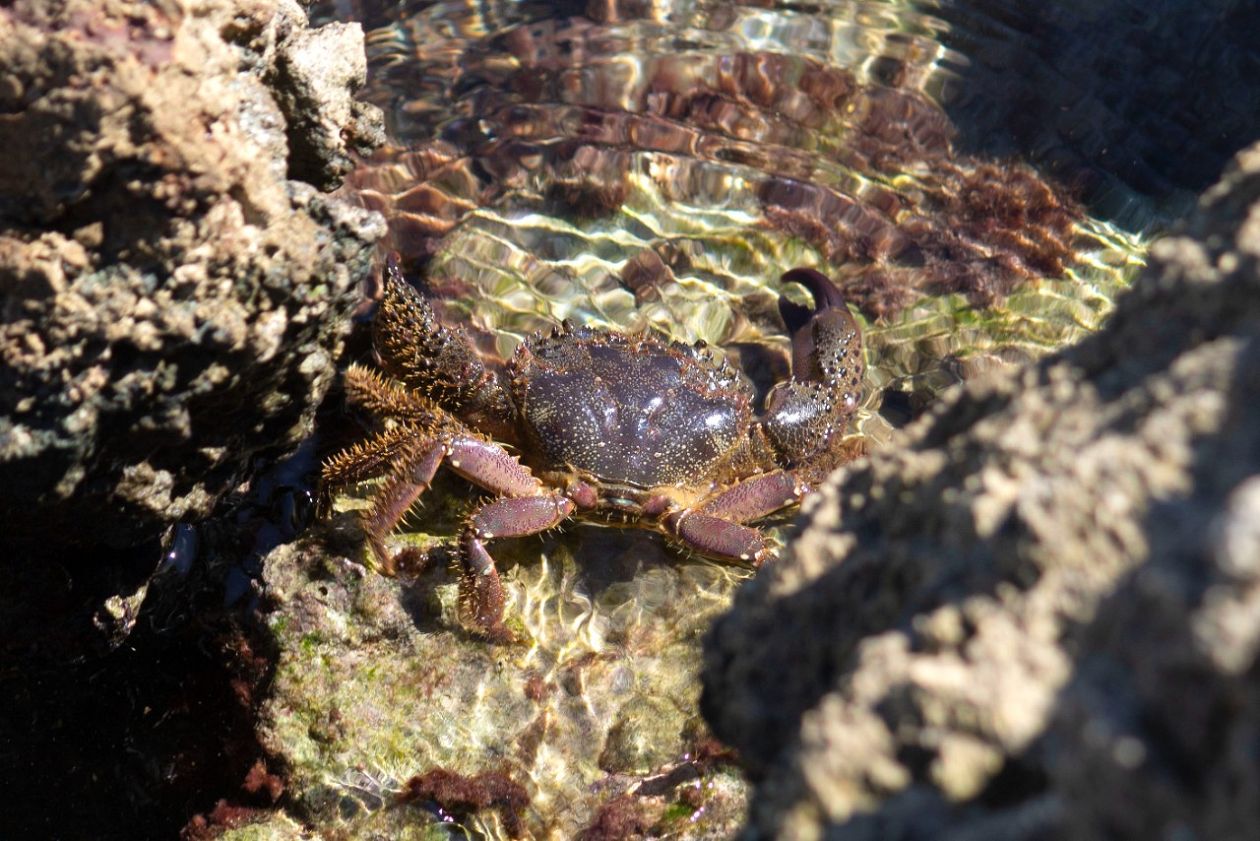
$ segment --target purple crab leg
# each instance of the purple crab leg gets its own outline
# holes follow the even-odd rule
[[[490,441],[470,435],[459,435],[449,439],[447,463],[455,472],[482,488],[498,496],[515,497],[539,496],[541,484],[533,474],[503,447]]]
[[[383,571],[391,575],[396,572],[395,560],[385,547],[384,540],[410,508],[429,487],[437,470],[444,461],[459,474],[497,495],[506,496],[537,495],[542,487],[533,475],[502,447],[466,433],[456,433],[437,438],[420,439],[413,456],[407,457],[399,471],[393,473],[378,493],[363,521],[364,531]]]
[[[446,446],[439,442],[433,442],[420,451],[417,457],[406,462],[403,469],[388,480],[383,488],[376,496],[370,509],[363,522],[364,531],[383,572],[388,575],[394,575],[396,571],[395,557],[388,552],[383,537],[390,532],[415,502],[428,488],[447,451]]]
[[[768,552],[763,535],[756,529],[693,509],[687,509],[666,517],[666,525],[684,544],[706,555],[752,563],[759,566],[765,559]]]
[[[705,554],[746,561],[759,565],[768,554],[763,536],[758,530],[740,524],[758,519],[797,502],[808,492],[808,487],[799,482],[791,472],[779,470],[753,477],[720,492],[697,507],[670,515],[665,523],[684,543]]]
[[[720,492],[703,502],[697,509],[701,512],[737,523],[743,523],[759,519],[781,509],[797,503],[809,492],[809,487],[798,480],[792,472],[778,470],[752,477]]]
[[[503,625],[504,594],[495,563],[485,547],[484,541],[504,537],[519,537],[539,533],[555,527],[572,513],[575,507],[573,502],[560,494],[550,493],[536,496],[497,499],[484,505],[474,514],[461,540],[461,555],[464,571],[460,584],[460,610],[464,620],[494,639],[505,640],[511,636]]]
[[[504,593],[495,564],[485,547],[485,541],[501,537],[519,537],[546,531],[567,518],[574,510],[574,503],[561,494],[545,491],[537,478],[500,445],[471,435],[456,435],[448,439],[443,448],[446,463],[455,471],[479,486],[501,497],[485,504],[474,513],[460,541],[462,572],[460,586],[460,613],[463,620],[493,639],[506,641],[512,636],[503,625]]]

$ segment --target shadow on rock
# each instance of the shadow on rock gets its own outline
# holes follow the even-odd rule
[[[706,646],[704,710],[717,735],[742,751],[758,782],[745,838],[1146,838],[1183,830],[1195,837],[1253,837],[1260,818],[1247,796],[1257,778],[1257,612],[1260,445],[1260,266],[1250,222],[1260,201],[1260,147],[1242,153],[1180,232],[1154,246],[1152,264],[1099,335],[1016,375],[967,385],[908,428],[904,440],[834,479],[807,512],[810,520],[790,559],[762,574],[739,594],[734,610],[716,623]]]

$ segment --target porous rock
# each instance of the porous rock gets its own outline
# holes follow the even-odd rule
[[[0,139],[0,308],[0,532],[7,543],[59,553],[68,546],[126,546],[154,539],[173,521],[204,516],[260,452],[280,452],[308,432],[315,408],[331,383],[358,280],[369,270],[372,243],[384,232],[379,217],[328,198],[292,176],[326,185],[346,153],[323,135],[339,134],[354,142],[372,136],[372,115],[348,101],[364,77],[362,34],[352,25],[308,32],[305,13],[294,1],[165,0],[161,2],[66,0],[58,3],[18,2],[0,10]],[[296,143],[296,126],[321,128],[305,147]]]
[[[750,809],[747,838],[1043,838],[1256,837],[1260,816],[1249,796],[1260,776],[1256,748],[1260,707],[1257,536],[1260,490],[1260,150],[1243,152],[1181,230],[1153,246],[1151,263],[1100,334],[1018,373],[965,385],[909,429],[903,439],[832,480],[806,507],[807,525],[788,559],[763,571],[715,626],[707,642],[703,707],[717,735],[741,751],[758,783]]]

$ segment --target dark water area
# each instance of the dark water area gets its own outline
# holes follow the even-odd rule
[[[175,838],[197,813],[209,813],[221,797],[239,806],[270,806],[269,797],[245,792],[241,785],[263,754],[253,732],[254,691],[265,685],[269,668],[266,656],[251,647],[248,635],[227,625],[190,620],[169,628],[152,628],[146,616],[125,645],[110,654],[56,667],[29,664],[22,675],[4,677],[6,717],[18,724],[6,737],[1,758],[6,805],[0,828],[5,838]]]
[[[940,40],[967,61],[949,66],[958,79],[941,97],[967,149],[989,155],[1025,157],[1047,171],[1081,186],[1084,198],[1096,213],[1130,227],[1163,223],[1188,211],[1196,195],[1215,181],[1232,155],[1260,135],[1260,58],[1253,33],[1260,31],[1260,5],[1253,2],[1151,2],[1075,0],[1029,4],[977,0],[934,4],[933,14],[949,24]]]
[[[986,2],[653,3],[630,0],[575,2],[394,3],[338,0],[314,5],[321,20],[361,20],[369,34],[372,79],[365,96],[384,108],[396,154],[429,148],[400,168],[435,187],[417,191],[394,170],[359,183],[389,197],[381,207],[398,219],[393,242],[418,266],[439,257],[457,274],[461,257],[508,263],[522,252],[562,262],[578,251],[622,265],[605,239],[540,226],[500,252],[435,253],[438,244],[467,213],[529,199],[535,209],[601,217],[623,205],[638,151],[667,158],[680,216],[701,217],[741,180],[758,201],[722,205],[739,219],[777,207],[775,236],[809,241],[810,256],[840,264],[877,263],[898,246],[880,214],[900,198],[887,184],[955,178],[956,154],[1026,163],[1098,218],[1125,232],[1149,236],[1183,215],[1237,149],[1260,136],[1260,4],[1244,2]],[[0,757],[0,837],[170,838],[222,799],[242,810],[270,807],[274,794],[252,717],[272,675],[266,635],[254,624],[261,556],[299,533],[308,516],[314,457],[308,452],[255,482],[256,499],[237,503],[194,539],[186,529],[165,545],[142,546],[129,561],[111,553],[100,567],[133,571],[133,591],[168,550],[176,555],[119,640],[67,658],[47,654],[79,645],[45,639],[40,650],[4,646]],[[996,184],[1032,206],[1045,238],[1011,252],[1015,273],[1041,277],[1071,262],[1061,251],[1060,203],[1033,180],[1002,175],[969,186]],[[612,290],[650,314],[661,277],[720,274],[683,245],[641,250]],[[901,266],[908,272],[992,245],[984,230],[952,251],[927,223]],[[737,53],[747,56],[727,90],[686,96],[689,66]],[[703,336],[712,317],[715,338],[758,345],[759,310],[735,318],[683,308]],[[840,106],[857,101],[872,144],[840,148],[823,130],[850,119]],[[719,252],[732,277],[767,273],[759,242]],[[896,427],[922,409],[913,390],[890,392],[886,413]],[[514,335],[534,329],[546,319],[522,304],[521,313],[495,322]],[[67,596],[50,586],[13,614],[18,620]],[[78,578],[66,590],[118,593],[118,581],[95,582]],[[988,295],[988,275],[957,278],[958,289]],[[609,312],[601,287],[593,287],[587,311]],[[834,212],[845,238],[811,221]],[[714,286],[737,297],[750,290],[721,276]],[[872,274],[854,274],[853,289],[877,289]],[[811,109],[819,103],[836,105],[829,124]],[[665,217],[655,206],[642,214],[645,228]],[[826,187],[775,193],[789,181]],[[25,574],[16,562],[4,566],[11,583]],[[1001,232],[1004,238],[1029,220],[1022,215]],[[516,286],[485,293],[509,299]],[[679,307],[713,294],[707,286]],[[776,239],[785,259],[800,254]],[[451,283],[448,298],[469,292]],[[925,176],[922,161],[942,164]],[[537,72],[520,72],[526,56]]]
[[[260,460],[249,490],[224,500],[220,514],[203,524],[178,523],[166,539],[128,549],[86,548],[69,563],[24,545],[5,552],[5,579],[25,581],[19,598],[5,597],[0,682],[6,701],[0,719],[0,780],[8,803],[0,815],[0,838],[199,838],[207,825],[247,819],[252,810],[271,808],[283,786],[269,772],[255,730],[255,715],[271,679],[276,652],[259,620],[262,557],[275,546],[292,540],[309,524],[317,471],[313,438],[291,455],[275,461]],[[33,576],[26,565],[38,558],[44,570]],[[55,628],[47,629],[48,616],[59,618]]]

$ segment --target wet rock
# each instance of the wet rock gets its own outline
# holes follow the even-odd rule
[[[443,825],[488,837],[628,838],[614,829],[638,825],[680,839],[729,838],[743,818],[746,786],[731,757],[697,726],[699,636],[741,579],[738,571],[703,560],[651,560],[652,536],[583,528],[537,540],[499,542],[495,547],[509,597],[508,622],[525,644],[492,645],[462,629],[456,617],[457,584],[446,551],[464,518],[429,524],[437,534],[408,534],[398,539],[429,563],[415,563],[416,574],[389,579],[364,569],[361,539],[349,548],[336,532],[355,519],[343,513],[326,529],[270,553],[265,566],[269,610],[266,621],[278,652],[272,696],[261,709],[258,737],[286,774],[287,812],[307,825],[361,839]],[[458,488],[439,475],[435,499],[460,500]]]
[[[643,774],[663,766],[683,753],[681,732],[677,726],[677,711],[666,701],[642,695],[634,695],[622,705],[607,735],[607,739],[598,763],[605,771]]]
[[[1260,146],[1243,153],[1181,231],[1154,246],[1152,266],[1119,302],[1114,319],[1101,333],[1022,372],[967,384],[910,427],[900,442],[836,478],[807,507],[809,522],[787,561],[764,570],[716,625],[706,647],[704,708],[716,734],[738,748],[758,781],[747,838],[1074,837],[1252,837],[1260,830],[1260,817],[1246,795],[1260,775],[1254,748],[1259,718],[1256,534],[1260,430]]]
[[[174,521],[203,517],[257,455],[290,447],[308,431],[315,408],[330,385],[357,283],[370,267],[371,244],[384,233],[379,219],[285,176],[311,177],[324,186],[345,157],[345,148],[318,139],[320,154],[293,143],[310,126],[363,141],[372,135],[362,109],[348,105],[351,90],[363,77],[362,36],[353,26],[309,32],[297,3],[98,3],[80,0],[61,4],[18,2],[0,12],[0,60],[7,69],[0,96],[5,154],[0,161],[0,355],[0,528],[5,542],[57,553],[69,545],[127,546],[155,539]]]

